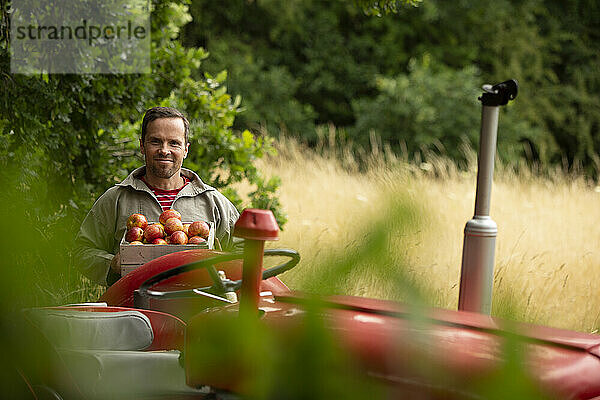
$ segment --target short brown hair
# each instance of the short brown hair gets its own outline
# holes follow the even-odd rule
[[[143,118],[141,132],[141,140],[144,144],[148,124],[153,121],[157,119],[164,118],[182,118],[184,125],[184,130],[185,142],[187,145],[188,141],[189,122],[182,112],[176,109],[171,107],[154,107],[147,110]]]

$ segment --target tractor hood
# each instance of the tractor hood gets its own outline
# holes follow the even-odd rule
[[[491,333],[503,336],[510,332],[517,335],[522,339],[545,343],[588,352],[600,358],[600,335],[579,332],[502,320],[482,314],[476,313],[435,308],[422,309],[391,301],[350,296],[331,296],[318,303],[324,308],[334,310],[345,310],[363,314],[408,320],[417,320],[434,325],[446,326]],[[295,294],[283,296],[275,296],[276,302],[301,305],[308,301],[306,296]],[[415,319],[414,314],[420,311],[426,312],[423,317]],[[376,321],[383,322],[384,320],[371,319],[372,323]]]
[[[479,376],[483,376],[502,367],[509,358],[508,353],[519,354],[519,364],[545,392],[564,398],[582,399],[600,396],[600,336],[506,321],[475,313],[438,309],[420,309],[395,302],[347,296],[335,296],[317,301],[318,312],[335,339],[359,359],[370,375],[400,386],[448,385],[447,377],[459,387]],[[287,325],[288,320],[298,319],[314,301],[301,295],[275,296],[271,302],[264,298],[264,321],[274,329]],[[437,371],[435,377],[423,373],[423,364],[432,371]],[[418,372],[411,366],[416,364],[422,366]],[[443,388],[452,391],[457,388]]]

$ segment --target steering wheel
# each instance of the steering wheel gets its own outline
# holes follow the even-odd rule
[[[188,297],[195,295],[201,295],[228,303],[234,303],[224,297],[225,293],[232,292],[239,290],[242,284],[242,279],[237,280],[221,279],[214,266],[214,264],[226,262],[244,258],[243,252],[237,252],[216,256],[195,262],[182,265],[160,273],[148,279],[141,284],[139,288],[139,293],[142,297],[149,298],[170,299]],[[213,282],[213,285],[206,287],[165,292],[149,289],[159,283],[167,279],[180,274],[201,268],[206,268]],[[297,251],[289,249],[268,249],[264,251],[264,256],[285,256],[291,259],[286,262],[267,269],[262,272],[262,280],[271,278],[289,270],[296,266],[300,260],[300,256]]]

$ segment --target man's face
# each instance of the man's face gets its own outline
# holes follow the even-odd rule
[[[144,143],[140,142],[141,151],[144,155],[146,164],[146,173],[157,178],[168,179],[179,173],[181,167],[184,159],[187,155],[189,145],[185,140],[185,129],[183,119],[176,117],[174,118],[159,118],[149,123],[147,127]]]

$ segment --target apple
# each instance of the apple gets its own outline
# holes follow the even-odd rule
[[[148,226],[144,232],[144,237],[146,241],[150,243],[154,241],[154,240],[158,238],[162,238],[165,236],[164,227],[160,224],[155,223]]]
[[[152,244],[159,245],[164,245],[168,244],[166,240],[162,238],[157,238],[152,241]]]
[[[176,231],[171,234],[169,238],[170,240],[170,244],[185,244],[188,242],[188,238],[183,231]]]
[[[170,209],[165,211],[160,215],[159,219],[159,223],[165,225],[167,220],[171,218],[178,218],[181,222],[181,214],[177,211],[173,209]]]
[[[210,229],[208,224],[206,222],[202,221],[194,221],[196,222],[191,223],[188,229],[188,232],[189,236],[200,236],[204,238],[208,238],[209,232]]]
[[[140,241],[143,239],[144,235],[144,231],[141,227],[134,226],[129,229],[128,230],[125,236],[125,240],[128,242]]]
[[[199,236],[193,236],[189,238],[188,243],[189,244],[201,244],[206,243],[206,239],[203,238]]]
[[[132,245],[142,245],[144,244],[140,241],[133,241],[128,244]]]
[[[180,219],[173,217],[174,218],[170,218],[165,222],[164,227],[166,234],[169,235],[177,231],[183,231],[184,227],[183,228],[183,224]]]
[[[183,231],[189,238],[189,233],[188,229],[190,225],[189,223],[185,223],[187,224],[183,224]]]
[[[138,227],[142,229],[143,230],[145,230],[148,224],[147,220],[145,216],[141,214],[134,213],[128,217],[126,227],[127,225],[127,229],[131,229],[133,227]]]

